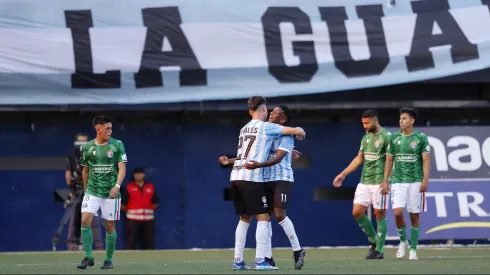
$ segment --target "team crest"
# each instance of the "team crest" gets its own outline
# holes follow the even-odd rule
[[[417,147],[417,142],[416,141],[412,141],[410,144],[410,146],[413,150],[414,149]]]
[[[376,142],[374,144],[377,149],[378,149],[381,143],[381,141],[380,140],[376,140]]]
[[[106,157],[110,159],[114,156],[113,155],[112,151],[107,151],[106,156],[108,156]]]

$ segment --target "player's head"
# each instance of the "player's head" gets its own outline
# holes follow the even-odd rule
[[[289,108],[285,106],[278,106],[270,113],[268,122],[279,124],[284,126],[289,124],[291,117],[291,112]]]
[[[399,122],[401,130],[404,130],[408,128],[413,127],[417,114],[417,109],[405,107],[400,109],[400,120]]]
[[[88,134],[84,133],[78,133],[75,137],[75,142],[87,142],[88,140]]]
[[[362,117],[362,123],[365,130],[370,133],[377,132],[375,131],[379,128],[378,113],[375,109],[368,109],[363,112]]]
[[[133,171],[133,176],[135,181],[144,181],[145,177],[144,167],[136,167]]]
[[[104,116],[97,116],[93,118],[93,124],[96,130],[97,136],[102,138],[104,141],[108,141],[110,138],[112,134],[112,119],[108,117]]]
[[[249,97],[248,104],[249,113],[254,119],[258,119],[262,121],[265,121],[267,117],[268,112],[267,111],[266,100],[264,97],[260,96],[254,96],[250,98]]]

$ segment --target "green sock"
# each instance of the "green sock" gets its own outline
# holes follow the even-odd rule
[[[83,246],[84,251],[86,256],[93,259],[92,250],[93,242],[93,238],[92,227],[90,226],[81,226],[81,231]]]
[[[383,250],[387,233],[387,226],[386,219],[382,219],[377,221],[377,227],[378,237],[377,242],[376,249],[379,253],[383,253]]]
[[[401,227],[403,228],[398,228],[396,229],[400,238],[401,243],[402,242],[405,242],[407,240],[406,235],[406,227]]]
[[[116,244],[117,234],[115,231],[113,234],[106,234],[106,260],[108,261],[112,261],[112,257],[114,253]]]
[[[419,234],[419,227],[411,227],[411,236],[410,245],[410,249],[415,250],[416,250],[418,242]]]
[[[373,226],[370,220],[365,216],[362,217],[358,219],[357,220],[362,230],[364,231],[368,238],[371,243],[376,243],[377,239],[376,234],[374,230]]]

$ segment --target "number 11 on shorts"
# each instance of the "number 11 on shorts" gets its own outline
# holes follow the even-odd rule
[[[281,193],[281,202],[286,202],[287,200],[287,194]]]

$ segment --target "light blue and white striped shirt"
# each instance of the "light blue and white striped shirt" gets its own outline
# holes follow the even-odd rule
[[[235,181],[239,180],[244,181],[263,182],[263,172],[264,168],[262,168],[251,170],[246,169],[243,165],[247,162],[251,160],[259,162],[264,162],[267,158],[274,138],[280,137],[282,133],[283,128],[284,127],[273,123],[265,122],[258,120],[252,120],[241,129],[239,139],[237,155],[232,172],[231,171],[230,181]]]
[[[293,136],[281,136],[281,137],[274,139],[269,154],[268,160],[274,158],[276,155],[276,151],[279,150],[286,151],[287,153],[285,157],[276,165],[264,168],[264,182],[279,181],[283,181],[294,182],[293,170],[291,165],[292,159],[292,153],[294,146],[294,140]]]

